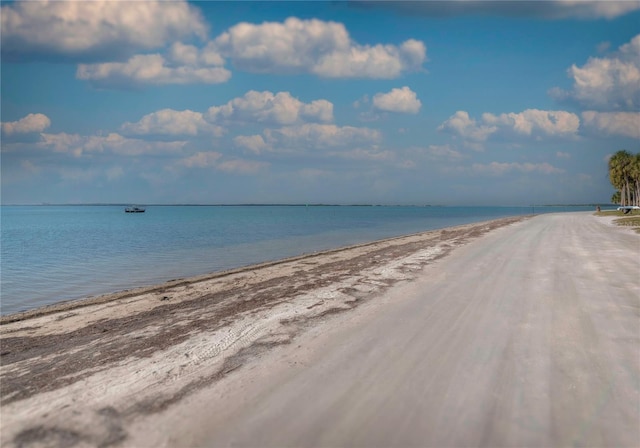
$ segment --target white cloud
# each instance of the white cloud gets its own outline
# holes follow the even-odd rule
[[[329,124],[302,124],[304,125],[285,127],[271,130],[269,129],[265,130],[266,139],[272,146],[297,147],[301,146],[314,148],[333,147],[341,147],[353,145],[364,142],[370,143],[379,141],[382,135],[380,131],[368,128],[360,128],[348,126],[341,127]],[[277,145],[273,144],[277,141]]]
[[[46,115],[39,113],[31,113],[17,121],[9,122],[3,122],[1,125],[2,132],[8,135],[15,134],[20,134],[37,132],[41,132],[48,128],[51,124],[50,120]]]
[[[395,9],[413,15],[440,16],[448,16],[482,14],[488,14],[500,16],[533,17],[547,19],[597,19],[601,18],[612,19],[633,11],[640,9],[640,5],[637,1],[619,0],[556,0],[534,1],[496,1],[474,0],[457,0],[455,1],[426,1],[404,2],[354,1],[355,4],[365,4],[369,7],[375,6]]]
[[[209,109],[207,115],[208,119],[213,122],[226,121],[256,122],[278,124],[293,124],[305,120],[327,122],[333,120],[333,103],[323,99],[305,103],[295,98],[288,92],[279,92],[275,94],[268,91],[259,92],[255,91],[249,91],[242,97],[238,97],[221,106],[214,106]]]
[[[223,156],[221,153],[213,151],[198,152],[187,157],[178,160],[170,168],[180,167],[185,168],[198,168],[202,169],[211,168],[219,171],[232,172],[244,174],[248,174],[256,172],[268,166],[268,163],[240,159],[222,160]]]
[[[556,157],[564,159],[570,159],[571,157],[570,153],[566,152],[565,152],[560,151],[556,152]]]
[[[302,108],[300,113],[302,117],[315,120],[322,122],[328,122],[333,121],[333,103],[323,99],[319,100],[315,100],[308,104],[303,104]]]
[[[459,111],[439,126],[438,130],[451,132],[460,136],[472,143],[485,141],[490,135],[499,135],[534,136],[538,137],[545,136],[553,136],[568,137],[575,136],[579,128],[580,122],[579,117],[572,113],[564,111],[549,111],[533,109],[529,109],[519,113],[505,113],[498,115],[483,113],[480,121],[471,118],[466,111]]]
[[[176,43],[171,47],[168,59],[159,54],[135,55],[125,62],[112,62],[92,64],[79,64],[76,73],[78,79],[89,81],[92,85],[102,88],[133,88],[147,85],[190,84],[196,83],[211,84],[223,83],[229,80],[232,72],[221,66],[224,62],[220,56],[207,49],[200,50],[192,46]]]
[[[328,78],[394,78],[406,71],[419,70],[426,57],[426,46],[422,42],[410,39],[399,46],[391,45],[361,45],[351,40],[348,32],[343,24],[334,22],[327,22],[315,19],[305,21],[291,16],[283,22],[267,22],[257,25],[245,22],[235,25],[215,39],[216,46],[223,55],[231,59],[238,68],[256,73],[278,73],[282,74],[309,73]]]
[[[483,122],[493,126],[510,129],[518,134],[527,135],[531,135],[537,132],[548,136],[567,135],[574,135],[578,130],[580,123],[579,117],[572,113],[564,111],[549,111],[534,109],[528,109],[519,113],[511,113],[496,115],[486,113],[482,115]]]
[[[346,159],[366,161],[391,161],[396,158],[395,153],[389,150],[381,150],[376,147],[371,148],[357,148],[344,151],[334,152],[330,153],[330,155]]]
[[[124,132],[140,135],[189,135],[193,136],[203,133],[211,133],[214,135],[219,136],[223,134],[223,129],[206,121],[202,113],[196,112],[190,110],[178,111],[170,109],[163,109],[147,115],[135,123],[128,122],[123,124],[121,128]]]
[[[409,87],[405,86],[401,88],[393,88],[389,93],[377,93],[373,98],[373,107],[382,111],[406,113],[417,114],[421,107],[421,103],[416,94]]]
[[[288,92],[273,93],[268,91],[261,92],[249,91],[242,97],[235,98],[221,106],[213,106],[205,113],[188,110],[178,111],[171,109],[163,109],[146,115],[136,122],[126,122],[120,127],[124,133],[138,135],[158,135],[193,136],[209,133],[219,138],[227,131],[220,125],[249,124],[256,123],[282,125],[302,124],[308,121],[331,121],[333,117],[333,103],[323,99],[305,103],[294,97]],[[233,139],[236,145],[258,153],[268,147],[262,137],[258,136],[240,136]]]
[[[65,133],[53,134],[42,133],[42,141],[39,145],[42,147],[53,149],[55,152],[70,153],[80,156],[84,151],[84,144],[88,141],[87,137],[80,136],[79,134],[69,134]]]
[[[206,152],[199,152],[192,155],[179,161],[178,164],[185,167],[190,168],[196,167],[197,168],[202,168],[213,167],[216,163],[219,158],[222,157],[222,154],[212,151]]]
[[[262,135],[239,136],[233,139],[237,146],[245,148],[257,154],[264,152],[303,152],[307,150],[335,148],[349,148],[363,144],[374,144],[381,140],[382,136],[380,131],[368,128],[362,128],[347,126],[342,127],[331,124],[308,123],[272,129],[265,129]],[[354,154],[362,154],[362,150],[355,150]]]
[[[109,0],[94,0],[90,1],[18,1],[1,7],[1,31],[3,55],[19,58],[35,58],[44,59],[59,56],[77,60],[112,59],[130,55],[143,50],[159,48],[182,37],[197,36],[204,39],[207,33],[207,26],[198,9],[185,1],[179,0],[169,2],[157,0],[135,1],[126,3]]]
[[[170,47],[168,57],[173,63],[189,66],[223,66],[225,62],[221,55],[217,51],[213,42],[208,42],[206,46],[200,49],[192,45],[187,45],[180,42],[176,42]]]
[[[440,160],[457,161],[462,159],[463,155],[458,151],[453,148],[449,145],[430,145],[425,151],[431,160]]]
[[[572,64],[567,73],[574,80],[573,89],[569,92],[556,88],[550,90],[550,95],[558,99],[572,98],[584,106],[602,110],[637,110],[640,106],[640,35],[637,35],[628,43],[621,46],[618,51],[609,57],[598,58],[592,57],[581,67]]]
[[[640,139],[640,112],[606,112],[586,111],[582,113],[585,126],[593,128],[606,134],[619,135]]]
[[[572,17],[583,18],[601,18],[612,19],[640,9],[640,4],[636,1],[631,1],[625,0],[619,1],[611,0],[607,1],[597,0],[558,0],[559,10],[563,9],[566,11],[562,14],[558,14],[558,18]]]
[[[560,174],[565,172],[564,170],[553,166],[548,163],[540,163],[536,164],[532,163],[518,163],[514,162],[508,163],[496,162],[492,162],[488,164],[473,164],[471,168],[473,172],[481,174],[500,175],[513,171],[528,173],[537,172],[544,174]]]
[[[458,111],[438,127],[438,131],[448,131],[457,134],[466,139],[477,141],[484,141],[492,134],[497,131],[497,127],[479,124],[475,119],[471,119],[467,111]]]
[[[271,148],[266,143],[261,135],[252,135],[250,136],[238,136],[234,138],[234,142],[236,146],[245,148],[257,154],[264,152],[262,151],[267,151]]]
[[[43,149],[46,149],[61,153],[71,154],[77,157],[92,153],[100,153],[107,152],[129,156],[134,156],[144,154],[173,153],[179,153],[187,142],[182,141],[166,142],[150,142],[142,140],[126,138],[116,133],[111,133],[106,136],[84,136],[77,134],[69,134],[65,133],[53,134],[42,133],[42,141],[37,146]]]

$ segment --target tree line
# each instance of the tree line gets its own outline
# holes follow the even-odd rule
[[[609,178],[612,184],[617,190],[612,197],[612,202],[625,206],[640,206],[640,153],[633,154],[625,150],[620,150],[613,155],[609,160],[608,164],[609,170]]]

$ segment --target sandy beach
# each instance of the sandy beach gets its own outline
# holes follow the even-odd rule
[[[640,236],[589,213],[567,213],[503,219],[427,232],[119,293],[2,317],[0,328],[1,446],[261,446],[421,446],[579,446],[636,447],[640,438]]]

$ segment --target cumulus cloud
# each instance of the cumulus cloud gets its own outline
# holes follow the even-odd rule
[[[551,89],[550,94],[557,99],[572,99],[587,107],[602,110],[637,110],[640,106],[640,35],[636,35],[629,43],[623,45],[611,56],[602,58],[592,57],[583,66],[579,67],[574,64],[568,70],[568,76],[574,80],[572,91],[567,91],[557,88]]]
[[[572,113],[564,111],[549,111],[534,109],[529,109],[519,113],[511,113],[496,115],[486,113],[482,115],[483,122],[490,125],[513,130],[516,134],[529,135],[536,133],[543,134],[549,136],[561,136],[574,135],[578,130],[580,123],[579,117]]]
[[[343,23],[327,22],[315,19],[305,20],[292,17],[282,22],[265,22],[261,24],[241,23],[230,28],[214,40],[215,44],[222,55],[231,59],[236,67],[250,72],[289,74],[308,73],[329,78],[394,78],[407,71],[418,70],[426,59],[426,46],[421,41],[409,40],[400,45],[361,45],[353,41]]]
[[[185,84],[199,83],[206,84],[224,83],[231,78],[231,72],[223,67],[224,61],[220,55],[209,45],[202,50],[194,46],[175,43],[169,50],[166,57],[160,54],[135,55],[125,62],[112,62],[92,64],[79,64],[76,73],[78,79],[89,81],[93,86],[101,88],[135,88],[147,85]]]
[[[77,134],[60,133],[56,134],[50,134],[42,133],[42,141],[37,146],[42,149],[46,149],[79,157],[93,153],[99,153],[108,152],[121,155],[130,156],[145,154],[172,153],[179,153],[185,145],[186,141],[160,142],[151,142],[138,139],[130,139],[116,133],[111,133],[106,136],[85,136]]]
[[[582,113],[583,122],[585,126],[610,135],[619,135],[633,138],[640,139],[640,112],[606,112],[586,111]]]
[[[204,39],[207,33],[207,26],[198,9],[182,0],[168,2],[157,0],[138,1],[123,3],[110,0],[94,0],[90,1],[18,1],[1,7],[1,32],[3,57],[20,60],[63,58],[79,61],[90,61],[121,58],[146,50],[163,47],[166,43],[194,35]]]
[[[31,113],[19,120],[11,122],[3,122],[1,125],[2,132],[8,135],[15,134],[19,134],[41,132],[48,128],[51,124],[50,120],[46,115],[39,113]]]
[[[382,136],[380,131],[368,128],[362,128],[347,126],[342,127],[330,124],[306,123],[297,125],[283,127],[275,129],[265,129],[262,135],[239,136],[234,139],[234,143],[255,153],[268,152],[299,152],[304,148],[313,149],[344,148],[356,146],[363,144],[373,144],[381,140]]]
[[[381,138],[381,134],[378,130],[367,128],[362,128],[347,126],[339,126],[328,124],[316,124],[311,123],[298,126],[292,126],[275,129],[267,129],[265,132],[268,141],[274,141],[283,146],[295,147],[299,145],[318,148],[327,147],[349,146],[364,142],[378,142]]]
[[[354,0],[354,4],[360,4],[369,7],[380,7],[389,8],[413,15],[440,16],[472,15],[479,14],[503,16],[528,17],[547,19],[612,19],[633,11],[640,9],[638,2],[621,0],[560,0],[538,1],[517,1],[467,0],[445,1],[399,2],[360,1]]]
[[[234,142],[236,146],[248,149],[249,150],[254,153],[259,154],[270,149],[270,146],[266,143],[261,135],[252,135],[250,136],[238,136],[234,138]]]
[[[327,100],[321,99],[305,103],[294,97],[288,92],[273,93],[268,91],[261,92],[249,91],[244,96],[235,98],[220,106],[213,106],[204,113],[188,110],[179,111],[171,109],[163,109],[146,115],[136,122],[126,122],[120,128],[122,132],[128,135],[193,136],[208,134],[219,137],[225,133],[227,126],[251,124],[280,125],[300,125],[310,121],[324,122],[333,120],[333,104]],[[269,148],[262,136],[239,136],[234,139],[236,146],[243,147],[257,153]]]
[[[409,87],[405,86],[401,88],[393,88],[389,93],[377,93],[373,98],[373,108],[383,111],[415,114],[418,113],[421,107],[421,103],[416,94]]]
[[[485,140],[490,136],[495,134],[523,136],[553,136],[566,137],[573,136],[577,133],[580,123],[579,117],[572,113],[564,111],[549,111],[533,109],[529,109],[519,113],[505,113],[498,115],[484,112],[480,121],[471,118],[466,111],[459,111],[439,126],[438,130],[450,132],[472,141],[481,142]]]
[[[462,136],[463,138],[475,141],[484,141],[493,133],[497,131],[497,126],[489,126],[478,123],[475,119],[471,119],[467,111],[458,111],[438,127],[438,131],[447,131]]]
[[[503,162],[492,162],[488,164],[473,164],[471,168],[473,172],[481,174],[500,175],[513,171],[525,173],[538,172],[544,174],[561,174],[565,172],[564,170],[553,166],[548,163],[540,163],[536,164],[532,163]]]
[[[211,133],[214,135],[219,136],[223,134],[223,129],[206,121],[202,113],[189,110],[179,111],[168,109],[163,109],[144,116],[144,117],[137,122],[133,123],[129,122],[124,123],[120,128],[127,133],[141,135],[185,135],[194,136],[203,133]]]
[[[221,106],[212,106],[207,113],[208,119],[213,122],[228,121],[246,121],[284,125],[296,123],[304,120],[328,122],[333,120],[333,103],[323,99],[313,101],[309,103],[304,103],[293,96],[288,92],[279,92],[275,94],[268,91],[259,92],[255,91],[249,91],[242,97],[238,97]]]

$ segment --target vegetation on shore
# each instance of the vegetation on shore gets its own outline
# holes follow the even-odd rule
[[[640,206],[640,153],[633,154],[625,150],[620,150],[613,155],[608,161],[609,175],[610,182],[617,190],[612,197],[611,201],[622,206]]]
[[[633,210],[629,213],[625,215],[622,211],[614,210],[609,210],[605,211],[599,211],[595,213],[598,216],[613,216],[620,217],[612,222],[619,226],[631,227],[635,232],[640,233],[640,210]]]

